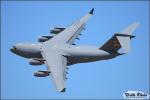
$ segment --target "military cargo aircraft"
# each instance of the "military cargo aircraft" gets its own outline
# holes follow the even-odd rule
[[[38,71],[34,73],[34,76],[39,77],[45,77],[51,75],[55,84],[56,88],[59,92],[65,92],[65,83],[67,71],[65,70],[67,69],[69,65],[80,63],[92,62],[96,61],[105,60],[111,59],[124,54],[128,53],[130,50],[130,40],[136,36],[134,36],[132,34],[139,24],[140,23],[136,22],[130,25],[122,31],[114,34],[105,44],[99,47],[91,46],[79,46],[74,43],[75,40],[81,35],[81,31],[85,29],[84,28],[89,18],[93,15],[94,11],[93,7],[87,14],[80,19],[74,22],[74,23],[67,27],[53,27],[55,28],[50,30],[51,35],[43,36],[39,37],[38,39],[38,43],[19,43],[12,46],[11,51],[12,52],[22,57],[29,59],[29,64],[34,65],[40,65],[44,64],[47,66],[47,70],[43,71]],[[123,52],[119,52],[121,48],[122,50],[123,48]]]

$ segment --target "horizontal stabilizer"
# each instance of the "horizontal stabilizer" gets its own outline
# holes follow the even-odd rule
[[[115,36],[119,36],[128,37],[131,39],[136,37],[132,35],[122,34],[116,33]]]
[[[141,23],[138,22],[136,22],[130,25],[126,28],[120,32],[118,33],[129,35],[131,35],[139,25]]]
[[[130,50],[130,40],[136,36],[131,35],[138,26],[140,24],[136,22],[137,23],[134,23],[129,26],[122,31],[118,33],[114,34],[114,36],[110,39],[101,47],[99,48],[101,49],[111,53],[118,53],[118,51],[121,47],[123,50],[122,54],[123,53],[128,53]]]
[[[120,44],[124,52],[124,53],[128,53],[130,50],[130,46],[131,42],[130,44],[131,37],[132,38],[136,37],[131,35],[139,25],[139,22],[136,22],[130,25],[122,31],[121,30],[120,34],[116,34],[118,35],[116,36],[119,41]]]

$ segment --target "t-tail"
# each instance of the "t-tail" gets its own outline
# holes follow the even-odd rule
[[[121,54],[128,53],[130,50],[130,43],[131,39],[135,37],[135,36],[132,35],[132,34],[139,25],[139,24],[140,23],[136,22],[130,25],[122,31],[118,33],[114,34],[114,36],[110,39],[101,47],[98,49],[101,49],[110,53],[114,53]],[[120,53],[119,50],[122,49],[122,50]]]

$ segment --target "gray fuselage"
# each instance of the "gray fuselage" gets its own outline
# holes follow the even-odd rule
[[[78,63],[91,62],[101,60],[109,59],[113,58],[117,56],[117,54],[112,54],[93,46],[77,46],[65,44],[63,45],[51,45],[52,49],[61,50],[59,51],[63,52],[64,56],[67,57],[68,60],[67,65],[70,65]],[[39,58],[37,59],[43,59],[41,53],[42,47],[42,43],[33,44],[31,43],[20,43],[15,45],[10,49],[13,53],[14,53],[22,57],[24,57],[30,59],[37,58],[35,59]]]

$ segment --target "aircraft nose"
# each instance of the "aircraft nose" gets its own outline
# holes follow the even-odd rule
[[[13,52],[17,50],[17,48],[14,44],[10,49],[11,52]]]
[[[12,46],[16,51],[17,47],[15,46]]]

